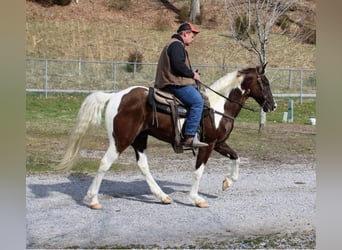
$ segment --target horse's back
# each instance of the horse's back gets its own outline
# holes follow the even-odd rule
[[[109,102],[107,110],[109,109],[110,111],[108,112],[113,112],[114,110],[119,108],[120,105],[122,105],[122,101],[124,101],[128,99],[136,99],[136,97],[142,97],[147,96],[148,90],[148,88],[143,86],[133,86],[119,91],[114,94],[111,98]]]

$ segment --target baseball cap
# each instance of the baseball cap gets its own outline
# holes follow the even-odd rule
[[[177,31],[177,33],[181,32],[182,31],[189,30],[196,34],[200,32],[200,31],[195,28],[193,24],[189,23],[184,23],[180,25]]]

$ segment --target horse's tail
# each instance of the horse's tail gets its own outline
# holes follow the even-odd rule
[[[55,167],[55,170],[67,171],[71,169],[80,149],[80,147],[84,137],[91,126],[91,125],[95,125],[99,126],[101,124],[102,116],[102,112],[106,104],[113,94],[114,93],[95,92],[86,97],[86,99],[84,100],[78,113],[77,121],[73,130],[70,136],[68,145],[64,157],[60,163],[60,164]]]

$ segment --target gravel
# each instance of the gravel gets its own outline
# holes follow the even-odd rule
[[[152,173],[161,187],[174,201],[169,205],[164,205],[158,202],[151,193],[142,175],[138,170],[109,171],[102,182],[99,197],[103,210],[92,210],[84,203],[83,199],[95,173],[80,173],[72,172],[68,174],[46,173],[26,175],[27,234],[27,248],[39,249],[46,248],[174,248],[286,248],[315,248],[315,212],[316,184],[315,163],[295,164],[274,164],[267,162],[250,162],[248,158],[241,159],[239,180],[225,192],[220,189],[229,160],[219,157],[213,156],[209,161],[200,185],[200,194],[209,202],[209,207],[202,209],[192,206],[188,196],[192,181],[192,172],[195,160],[190,153],[174,154],[166,157],[154,155],[150,163]],[[131,154],[120,159],[122,164],[135,162]]]

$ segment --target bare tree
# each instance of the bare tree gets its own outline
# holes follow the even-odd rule
[[[269,35],[271,27],[276,23],[277,19],[285,13],[294,3],[299,1],[293,0],[243,0],[239,1],[233,0],[225,0],[225,5],[232,35],[235,39],[242,47],[255,54],[258,58],[261,65],[265,64],[267,62],[266,58],[267,46],[269,42]],[[261,108],[260,111],[259,132],[263,129],[266,123],[266,115]]]
[[[200,0],[191,0],[190,17],[190,21],[193,23],[199,23],[200,21],[200,14],[201,16],[200,9]]]

